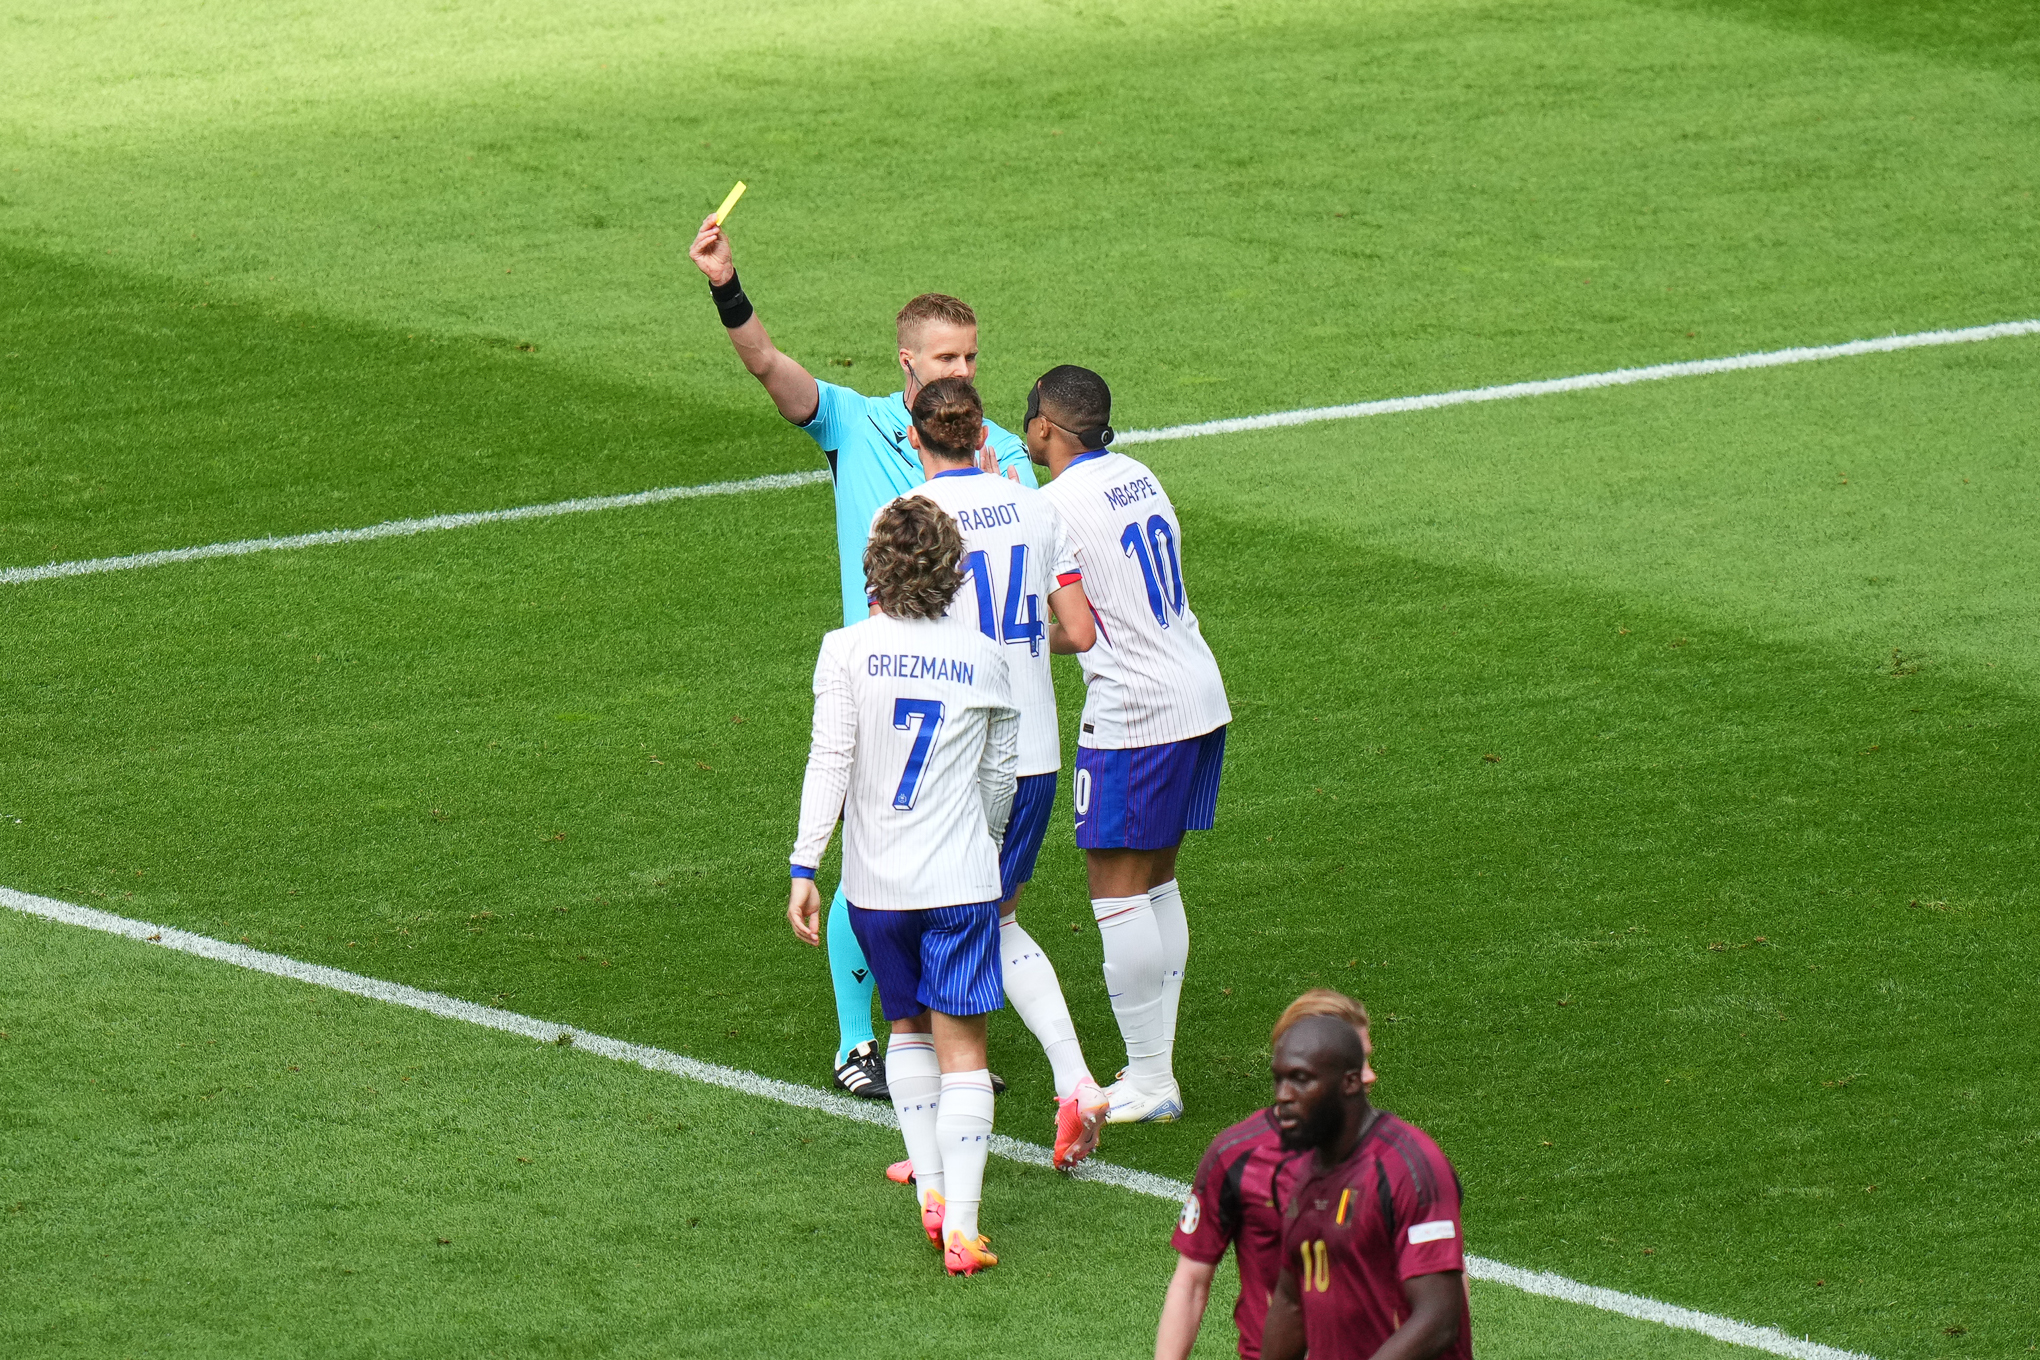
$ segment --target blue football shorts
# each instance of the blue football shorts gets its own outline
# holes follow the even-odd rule
[[[1045,836],[1056,792],[1058,777],[1056,772],[1019,777],[1010,818],[1000,853],[1001,901],[1009,901],[1021,884],[1031,881],[1041,845]]]
[[[850,923],[871,967],[887,1021],[907,1020],[928,1010],[954,1016],[969,1016],[997,1010],[1004,1006],[998,902],[987,902],[916,910],[868,910],[849,903]]]
[[[1148,746],[1114,749],[1079,747],[1073,784],[1076,844],[1083,849],[1159,849],[1177,846],[1186,831],[1210,829],[1214,823],[1227,729],[1222,726],[1200,737]]]

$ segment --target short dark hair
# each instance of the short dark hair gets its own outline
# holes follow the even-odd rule
[[[971,383],[960,376],[937,380],[923,387],[917,394],[911,408],[913,423],[923,443],[939,454],[958,459],[969,458],[975,455],[983,432],[984,416],[981,398]]]
[[[926,293],[915,297],[906,303],[896,316],[896,336],[901,347],[909,347],[910,336],[917,343],[921,332],[929,322],[938,321],[960,326],[977,326],[977,319],[972,309],[960,299],[939,293]]]
[[[1038,380],[1036,386],[1041,410],[1052,422],[1074,434],[1089,447],[1102,447],[1111,440],[1111,392],[1104,379],[1092,370],[1074,365],[1064,364],[1051,369]]]
[[[1345,1016],[1322,1012],[1298,1015],[1274,1038],[1276,1047],[1287,1041],[1316,1045],[1318,1051],[1331,1053],[1350,1071],[1362,1071],[1367,1065],[1366,1048],[1359,1029]]]
[[[868,590],[886,615],[896,618],[941,618],[961,585],[963,546],[956,520],[947,512],[921,496],[900,497],[879,511],[862,561]]]
[[[1307,1015],[1330,1016],[1347,1022],[1360,1032],[1369,1029],[1369,1016],[1363,1004],[1333,989],[1320,987],[1308,990],[1289,1005],[1275,1023],[1270,1042],[1279,1041],[1286,1032]]]

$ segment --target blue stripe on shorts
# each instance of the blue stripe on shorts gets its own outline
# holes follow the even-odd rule
[[[1121,749],[1079,748],[1073,787],[1077,845],[1086,849],[1160,849],[1178,846],[1185,831],[1210,829],[1214,825],[1227,728],[1221,727],[1203,736],[1176,742]]]
[[[871,967],[887,1021],[908,1019],[930,1010],[953,1016],[969,1016],[997,1010],[1004,1006],[998,903],[987,902],[917,910],[868,910],[849,903],[850,923]]]
[[[1058,774],[1052,771],[1044,774],[1023,776],[1018,779],[1011,816],[1000,852],[1000,867],[1002,883],[1001,901],[1010,901],[1019,886],[1031,880],[1040,848],[1046,833],[1056,793]]]

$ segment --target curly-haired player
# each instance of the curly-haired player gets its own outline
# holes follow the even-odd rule
[[[878,612],[824,637],[814,676],[815,708],[787,909],[798,938],[819,946],[821,900],[813,877],[840,816],[844,827],[842,879],[849,921],[871,966],[892,1033],[886,1057],[887,1082],[915,1174],[922,1227],[943,1252],[950,1274],[971,1274],[997,1262],[979,1231],[978,1214],[993,1119],[993,1093],[986,1055],[986,1014],[1003,1006],[999,933],[1000,851],[1015,796],[1019,722],[1004,649],[948,609],[963,580],[963,547],[954,518],[928,500],[898,499],[879,513],[863,556],[864,578]]]
[[[1050,1059],[1058,1103],[1053,1163],[1064,1170],[1092,1153],[1110,1102],[1087,1067],[1054,966],[1016,916],[1022,888],[1031,879],[1054,800],[1062,757],[1049,654],[1087,651],[1095,641],[1093,619],[1077,563],[1057,513],[1044,494],[1009,478],[986,474],[977,463],[988,438],[980,396],[967,379],[946,377],[929,383],[912,399],[909,437],[929,480],[915,493],[953,515],[963,538],[966,585],[952,606],[1008,656],[1020,719],[1018,783],[1012,820],[1001,850],[1001,938],[1005,994]]]

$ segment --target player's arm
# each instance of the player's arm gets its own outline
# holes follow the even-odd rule
[[[707,278],[731,342],[744,366],[765,388],[781,414],[790,421],[803,426],[815,417],[821,401],[816,379],[799,364],[776,348],[737,281],[729,238],[712,214],[705,219],[689,250],[690,257]]]
[[[1049,636],[1050,649],[1053,654],[1067,655],[1089,651],[1097,638],[1097,616],[1082,585],[1083,571],[1081,559],[1060,515],[1055,513],[1051,571],[1057,587],[1048,594],[1052,618]]]
[[[1049,639],[1050,651],[1061,656],[1089,651],[1096,641],[1095,617],[1079,578],[1049,593],[1049,602],[1053,615]]]
[[[1374,1352],[1373,1360],[1429,1360],[1448,1351],[1456,1343],[1466,1295],[1463,1274],[1455,1270],[1412,1277],[1403,1282],[1404,1295],[1411,1308],[1408,1317],[1390,1338]]]
[[[813,878],[843,810],[855,751],[856,712],[846,673],[826,639],[817,664],[814,687],[816,697],[809,755],[803,784],[798,838],[790,856],[791,884],[787,916],[797,936],[810,945],[819,945],[820,895]]]
[[[1208,1302],[1216,1264],[1196,1260],[1180,1253],[1178,1263],[1168,1287],[1160,1320],[1155,1348],[1155,1360],[1187,1360],[1196,1339]]]
[[[1426,1156],[1431,1174],[1420,1183],[1405,1174],[1394,1177],[1395,1222],[1409,1224],[1394,1239],[1396,1263],[1410,1311],[1398,1330],[1375,1352],[1374,1360],[1427,1360],[1448,1350],[1457,1340],[1466,1297],[1460,1199],[1456,1174],[1441,1152],[1426,1141]]]
[[[1293,1268],[1284,1268],[1270,1297],[1262,1339],[1261,1360],[1303,1360],[1306,1348],[1306,1334],[1299,1298],[1297,1276]]]
[[[978,773],[978,785],[985,810],[987,827],[996,840],[1003,841],[1009,821],[1017,787],[1019,714],[1015,708],[1007,707],[990,710],[986,742]]]

